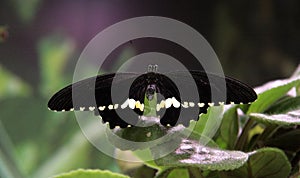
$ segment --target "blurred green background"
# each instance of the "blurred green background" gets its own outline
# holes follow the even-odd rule
[[[46,177],[77,168],[92,168],[107,169],[117,172],[121,171],[115,160],[98,151],[85,138],[82,134],[73,113],[58,114],[47,110],[47,102],[54,92],[72,82],[73,70],[81,52],[90,40],[98,33],[110,25],[125,19],[138,16],[151,15],[171,17],[192,26],[204,36],[215,50],[224,69],[225,74],[241,80],[251,85],[256,86],[273,79],[289,76],[299,63],[300,51],[300,1],[294,0],[281,1],[235,0],[229,2],[220,0],[207,2],[189,1],[140,1],[136,0],[128,1],[90,0],[1,0],[0,5],[0,172],[0,177]],[[124,45],[113,53],[109,58],[127,58],[143,51],[138,42],[133,44]],[[91,64],[86,66],[87,72],[95,68]],[[149,45],[156,43],[152,41]]]

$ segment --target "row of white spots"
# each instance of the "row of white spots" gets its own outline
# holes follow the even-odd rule
[[[181,103],[174,97],[170,98],[165,99],[167,100],[162,100],[161,102],[157,104],[156,109],[158,111],[159,111],[164,108],[168,109],[169,108],[173,105],[173,107],[177,108],[181,107],[180,106],[184,108],[194,107],[197,105],[193,102],[189,102],[185,101]],[[131,109],[140,109],[140,111],[144,111],[144,104],[139,101],[135,101],[134,99],[127,99],[120,107],[122,109],[126,109],[124,108],[128,107]],[[97,108],[95,106],[92,106],[88,107],[79,107],[79,111],[84,111],[86,110],[93,111]],[[107,109],[111,110],[119,108],[119,104],[111,104],[107,106]],[[99,105],[98,110],[101,111],[105,110],[106,106],[100,106]],[[196,104],[201,108],[205,106],[205,103],[200,103]],[[215,105],[215,103],[209,103],[206,105],[210,106],[210,107]],[[217,104],[221,105],[224,105],[224,102],[220,102]],[[68,111],[73,111],[76,109],[72,108]],[[63,112],[67,111],[64,109],[60,111]],[[230,104],[235,104],[234,102],[230,102]],[[57,110],[52,110],[55,112],[57,112]],[[242,104],[244,103],[239,103]]]
[[[131,109],[135,109],[136,108],[141,110],[142,112],[144,109],[144,104],[142,103],[139,102],[141,101],[136,101],[133,99],[128,99],[121,105],[121,109],[125,109],[127,106]]]

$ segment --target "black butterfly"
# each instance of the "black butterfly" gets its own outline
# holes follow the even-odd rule
[[[144,104],[145,95],[150,101],[156,92],[166,98],[163,100],[157,99],[157,113],[160,117],[160,123],[165,126],[172,126],[179,124],[188,125],[190,120],[198,120],[199,113],[206,113],[209,106],[214,105],[236,103],[238,104],[243,103],[247,104],[256,100],[257,96],[254,90],[247,85],[235,79],[229,77],[225,77],[226,87],[226,98],[219,98],[212,99],[212,91],[215,91],[217,96],[223,96],[224,92],[219,81],[224,80],[222,77],[212,74],[208,74],[202,71],[189,71],[189,74],[185,72],[172,72],[164,74],[156,72],[149,72],[144,74],[130,73],[123,73],[100,75],[82,80],[66,87],[57,92],[49,101],[48,108],[55,111],[71,111],[75,110],[88,111],[93,111],[96,115],[100,114],[103,122],[108,122],[111,129],[117,126],[124,128],[133,125],[138,122],[138,118],[135,113],[139,115],[143,115],[145,105]],[[191,86],[191,81],[189,80],[189,75],[194,79],[200,101],[194,101],[194,96],[187,94],[181,96],[178,87],[178,82],[175,84],[170,78],[179,81],[179,85],[188,91]],[[115,99],[111,97],[112,86],[114,86],[116,96]],[[129,91],[124,89],[130,83]],[[86,95],[86,93],[91,93],[92,95]]]

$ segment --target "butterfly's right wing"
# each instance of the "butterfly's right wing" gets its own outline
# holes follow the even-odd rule
[[[177,87],[183,89],[180,94],[180,98],[175,97],[179,101],[181,101],[181,106],[178,108],[173,107],[161,109],[159,113],[161,116],[161,122],[163,125],[170,124],[171,126],[181,124],[188,126],[190,120],[198,120],[199,114],[207,112],[207,108],[211,105],[215,105],[235,103],[238,104],[242,103],[247,104],[256,100],[257,96],[254,90],[249,86],[235,79],[228,77],[224,77],[213,74],[207,73],[203,71],[191,71],[187,72],[178,71],[172,72],[165,74],[176,81]],[[196,86],[197,90],[197,93],[189,92],[191,88]],[[197,95],[199,100],[197,100],[195,96]]]
[[[197,85],[199,93],[200,93],[200,102],[202,97],[206,95],[206,97],[204,97],[205,101],[203,102],[212,102],[216,104],[219,104],[219,102],[223,102],[226,104],[234,103],[239,104],[241,103],[246,104],[253,102],[257,99],[257,95],[253,88],[242,82],[236,79],[226,76],[219,76],[215,74],[206,73],[202,71],[190,71]],[[212,93],[217,96],[213,98],[211,91],[215,92],[216,93]]]
[[[121,119],[117,111],[122,107],[120,107],[128,98],[128,91],[129,90],[125,91],[125,87],[129,89],[130,85],[140,74],[132,73],[120,73],[116,74],[110,74],[100,75],[82,80],[68,86],[55,93],[49,101],[48,104],[48,109],[56,111],[71,111],[75,110],[82,111],[93,111],[97,115],[101,115],[103,122],[109,122],[110,127],[113,128],[116,126],[119,126],[123,128],[128,126],[130,124]],[[130,117],[133,112],[128,106],[122,110],[123,115],[128,116],[127,119],[135,120],[131,122],[136,122],[138,118],[135,113],[135,117]],[[141,100],[140,95],[131,94],[131,98],[135,99],[136,101]]]

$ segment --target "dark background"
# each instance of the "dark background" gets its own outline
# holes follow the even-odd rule
[[[153,1],[129,0],[125,1],[117,0],[30,0],[26,1],[8,0],[1,0],[0,5],[0,31],[1,35],[0,46],[0,114],[2,133],[0,138],[2,151],[8,156],[1,161],[8,165],[7,172],[14,169],[19,170],[19,175],[31,177],[47,176],[80,167],[108,169],[115,171],[120,171],[114,160],[101,154],[82,138],[76,140],[80,130],[72,114],[58,114],[48,111],[46,105],[49,98],[54,92],[71,82],[74,68],[80,54],[89,41],[99,32],[109,26],[124,19],[145,15],[170,17],[188,24],[204,36],[216,52],[223,67],[225,74],[241,80],[253,86],[257,86],[274,79],[288,77],[299,63],[300,53],[300,1],[296,0],[262,0],[202,1]],[[140,47],[138,42],[129,43],[136,51],[153,50],[172,53],[172,48],[161,42],[155,46],[156,41],[144,41]],[[79,156],[58,159],[55,163],[52,158],[57,158],[63,149],[72,145],[74,138],[79,145],[86,145],[78,151],[76,144],[71,147]],[[119,48],[109,57],[114,58],[126,53],[126,45]],[[178,57],[185,59],[191,55],[178,53]],[[131,56],[135,54],[130,51],[124,56]],[[72,150],[63,155],[73,154]]]
[[[225,1],[208,1],[204,2],[192,1],[140,1],[136,0],[124,1],[104,1],[64,0],[60,1],[32,0],[33,4],[23,2],[18,4],[17,1],[0,1],[0,24],[9,26],[9,39],[0,47],[1,63],[11,71],[20,75],[28,82],[35,84],[39,76],[31,73],[39,70],[38,62],[39,58],[37,50],[37,44],[41,38],[47,35],[56,34],[64,35],[73,40],[76,48],[71,60],[76,61],[80,52],[95,35],[108,26],[125,19],[138,16],[152,15],[170,17],[186,23],[201,33],[208,41],[216,52],[224,68],[226,74],[240,79],[253,85],[257,85],[265,81],[279,77],[288,76],[299,62],[300,52],[300,23],[299,2],[295,0],[279,1],[242,1],[234,0],[229,2]],[[65,66],[72,71],[75,66]],[[25,9],[31,9],[27,16]]]

